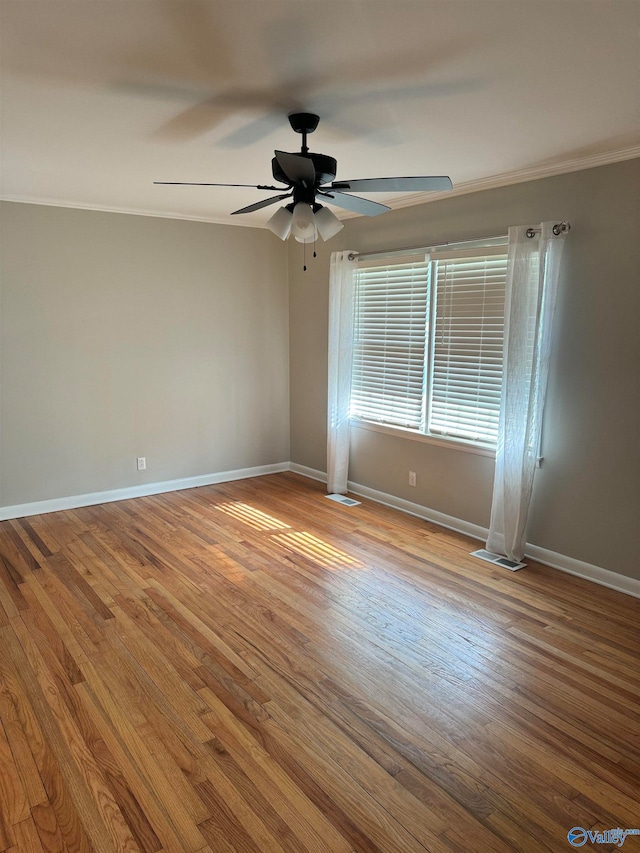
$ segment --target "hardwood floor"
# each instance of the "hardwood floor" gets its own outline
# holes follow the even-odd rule
[[[472,540],[366,501],[350,509],[324,499],[324,487],[292,474],[284,474],[0,523],[0,851],[192,851],[298,851],[446,853],[569,850],[567,830],[640,827],[639,601],[538,565],[514,574],[471,558]],[[640,851],[640,838],[629,837],[623,849]]]

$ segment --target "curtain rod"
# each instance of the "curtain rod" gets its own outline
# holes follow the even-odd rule
[[[442,248],[448,246],[463,246],[472,243],[480,243],[494,240],[507,239],[508,234],[498,234],[500,235],[486,236],[473,239],[448,241],[427,246],[411,247],[396,249],[389,251],[382,250],[375,252],[361,254],[356,252],[348,254],[348,260],[352,261],[356,259],[364,260],[383,255],[387,256],[398,254],[425,252],[435,249]],[[570,223],[565,221],[553,225],[553,233],[557,236],[570,230]],[[528,237],[533,238],[535,234],[540,233],[541,228],[529,228],[526,233]]]
[[[483,242],[492,240],[507,239],[508,234],[500,234],[487,237],[487,236],[460,241],[455,240],[443,242],[426,246],[408,247],[386,251],[383,250],[364,254],[352,253],[348,255],[348,259],[352,261],[358,258],[359,260],[368,259],[383,255],[388,256],[398,254],[425,252],[435,249],[453,245],[458,246],[462,246],[466,244]]]
[[[565,233],[569,232],[571,227],[569,221],[564,221],[555,224],[552,229],[554,235],[558,237],[561,233]],[[525,235],[529,238],[533,238],[538,232],[539,234],[541,230],[538,226],[538,228],[528,228]]]

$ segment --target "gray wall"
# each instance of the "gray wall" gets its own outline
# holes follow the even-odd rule
[[[544,430],[544,465],[536,474],[529,542],[634,577],[640,577],[637,533],[640,436],[638,398],[640,265],[638,257],[640,164],[638,160],[394,211],[377,219],[354,219],[302,269],[302,247],[291,240],[286,247],[267,231],[124,215],[5,203],[0,206],[1,343],[0,504],[4,506],[288,460],[325,471],[328,271],[330,252],[347,247],[363,252],[499,234],[512,224],[567,217],[574,226],[565,251]],[[466,452],[353,429],[350,479],[476,524],[488,525],[494,460]],[[148,471],[135,471],[135,456],[147,456]],[[407,486],[408,469],[418,472],[418,487]],[[289,367],[291,448],[289,452]]]
[[[11,203],[1,205],[2,362],[1,378],[0,505],[4,506],[285,461],[289,459],[288,311],[286,247],[266,230]],[[136,456],[146,456],[148,469],[137,473]]]
[[[290,291],[291,461],[324,471],[326,467],[326,404],[328,269],[330,252],[349,247],[362,253],[507,233],[508,225],[567,218],[573,224],[564,255],[544,426],[543,465],[536,473],[528,540],[539,546],[640,579],[638,523],[640,516],[640,447],[638,375],[640,364],[639,304],[640,290],[639,238],[640,160],[636,160],[402,209],[374,219],[353,218],[332,242],[319,246],[319,257],[302,273],[301,246],[290,242],[289,269]],[[494,466],[492,458],[354,428],[349,479],[476,524],[488,527]],[[407,485],[409,468],[418,474],[418,487]]]

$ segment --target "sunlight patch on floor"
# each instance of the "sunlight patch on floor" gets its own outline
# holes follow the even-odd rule
[[[336,548],[325,541],[306,532],[293,532],[273,536],[273,540],[285,547],[311,560],[321,567],[333,570],[338,569],[360,569],[365,568],[363,563],[346,553]]]
[[[242,521],[254,529],[260,531],[291,529],[289,525],[247,504],[240,502],[229,502],[227,503],[217,504],[215,508],[237,520]]]

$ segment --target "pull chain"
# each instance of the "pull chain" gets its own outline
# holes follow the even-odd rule
[[[303,242],[303,271],[307,272],[306,257],[306,242]],[[317,258],[316,247],[317,234],[314,234],[313,247],[314,245],[313,254],[313,258]]]

